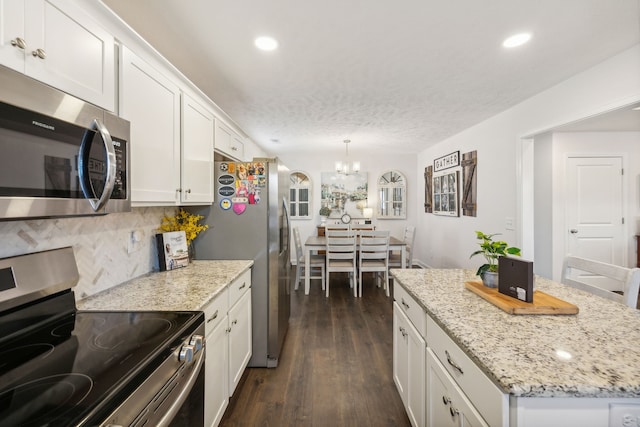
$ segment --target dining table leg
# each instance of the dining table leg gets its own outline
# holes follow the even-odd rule
[[[304,255],[305,261],[305,278],[304,282],[305,286],[305,295],[308,295],[310,290],[310,275],[309,273],[310,269],[311,247],[306,245],[304,250],[305,256]]]

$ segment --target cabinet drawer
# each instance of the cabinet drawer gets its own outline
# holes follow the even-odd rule
[[[209,335],[220,322],[220,321],[226,317],[228,310],[228,290],[224,289],[219,295],[204,308],[205,320],[205,327],[206,335]]]
[[[413,297],[409,295],[407,291],[401,286],[394,282],[394,299],[402,310],[407,316],[422,337],[426,339],[426,313],[422,306],[419,305]]]
[[[431,317],[427,315],[427,322],[428,346],[433,352],[449,374],[458,385],[485,420],[492,426],[508,426],[508,396],[491,381],[480,369],[449,337],[435,322]]]
[[[242,296],[251,286],[251,271],[250,269],[240,275],[237,279],[233,281],[229,287],[229,307],[233,307],[235,304]]]

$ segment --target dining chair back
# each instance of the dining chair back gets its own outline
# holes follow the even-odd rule
[[[406,253],[405,264],[406,268],[411,268],[413,261],[413,250],[415,238],[415,233],[416,231],[414,226],[406,226],[404,230],[403,239],[402,239],[406,246],[405,255]],[[389,260],[389,268],[402,268],[402,263],[401,252],[394,252],[396,251],[390,253]]]
[[[309,270],[311,271],[306,272],[305,265],[304,252],[302,246],[299,229],[298,227],[293,227],[293,234],[296,253],[296,267],[295,290],[298,290],[300,282],[305,279],[305,275],[309,274],[309,279],[320,279],[323,291],[325,288],[325,259],[324,255],[310,255]],[[320,273],[314,275],[313,272]]]
[[[640,268],[628,268],[598,261],[574,256],[567,256],[563,264],[562,283],[627,305],[637,309],[640,286]]]
[[[361,298],[362,294],[362,273],[367,272],[380,273],[377,278],[381,275],[383,279],[383,287],[388,297],[389,295],[389,275],[388,271],[389,267],[388,263],[389,255],[389,231],[366,231],[364,230],[360,232],[359,241],[359,258],[358,269],[359,273],[358,286],[358,293]],[[376,283],[381,283],[377,280]]]
[[[355,296],[357,292],[356,277],[357,272],[356,267],[356,238],[352,231],[348,230],[327,230],[326,239],[325,255],[326,259],[326,279],[325,288],[327,298],[329,295],[331,273],[340,272],[345,272],[349,274],[350,278],[350,284],[354,291]]]

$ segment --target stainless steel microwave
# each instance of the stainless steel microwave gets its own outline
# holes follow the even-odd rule
[[[96,215],[131,211],[129,173],[129,122],[107,111],[0,65],[0,220],[70,216]]]

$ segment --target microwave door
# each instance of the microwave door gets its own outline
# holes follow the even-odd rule
[[[102,209],[110,198],[113,191],[116,178],[116,157],[115,150],[112,139],[108,130],[97,118],[92,121],[91,128],[86,130],[83,135],[79,151],[78,162],[78,171],[80,186],[84,197],[88,199],[94,211],[98,211]],[[102,140],[102,144],[95,142],[98,136]]]

